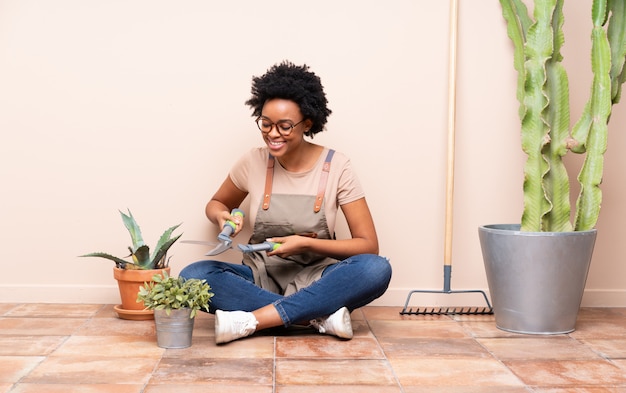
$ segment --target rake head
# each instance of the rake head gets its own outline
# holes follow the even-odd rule
[[[453,307],[429,308],[428,307],[415,309],[406,307],[399,313],[402,315],[492,315],[493,311],[492,307],[459,307],[461,308]]]
[[[485,292],[481,290],[458,290],[454,291],[449,289],[449,280],[446,279],[444,288],[442,291],[432,290],[412,290],[408,295],[403,310],[399,313],[402,315],[490,315],[494,313],[491,303],[489,301]],[[427,307],[414,309],[409,307],[409,303],[412,295],[419,293],[442,294],[448,295],[455,294],[462,294],[473,293],[482,295],[487,307],[449,307],[431,308]]]

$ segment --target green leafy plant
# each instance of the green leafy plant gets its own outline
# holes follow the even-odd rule
[[[159,239],[157,244],[153,253],[151,255],[149,246],[145,244],[142,235],[141,230],[129,209],[127,215],[120,211],[121,216],[124,224],[131,236],[132,246],[128,247],[130,254],[126,258],[130,257],[133,262],[102,252],[95,252],[79,256],[82,257],[100,257],[114,261],[117,267],[121,269],[140,269],[144,270],[153,269],[163,269],[169,265],[169,260],[166,255],[169,249],[183,234],[172,237],[174,230],[178,228],[181,224],[176,225],[166,230]]]
[[[520,0],[500,0],[503,15],[507,23],[508,34],[514,44],[514,66],[518,73],[517,92],[520,108],[522,150],[528,155],[524,170],[524,208],[521,225],[523,231],[545,232],[580,231],[594,228],[598,219],[602,198],[601,185],[609,122],[613,106],[620,100],[622,85],[625,80],[624,65],[626,54],[626,0],[594,0],[592,5],[591,62],[593,77],[590,96],[581,116],[570,131],[570,110],[568,76],[562,64],[561,48],[564,43],[563,25],[564,21],[563,8],[564,0],[535,0],[532,17],[528,12],[526,5]],[[569,177],[562,159],[568,151],[586,156],[578,177],[580,191],[572,224]]]
[[[194,278],[188,279],[181,277],[176,278],[169,276],[164,270],[162,278],[160,275],[154,275],[152,282],[147,282],[140,288],[137,298],[137,302],[143,301],[147,309],[160,310],[165,310],[168,316],[172,309],[188,308],[192,310],[190,317],[194,318],[198,310],[203,309],[209,311],[208,305],[213,294],[210,287],[206,281]]]

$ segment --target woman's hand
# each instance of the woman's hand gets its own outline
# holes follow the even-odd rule
[[[244,220],[242,216],[238,215],[233,215],[227,210],[221,210],[216,216],[220,230],[223,228],[227,221],[231,221],[235,224],[235,228],[233,233],[230,237],[234,237],[244,228]]]
[[[266,254],[268,255],[276,255],[283,258],[293,255],[309,252],[341,260],[357,254],[378,254],[379,250],[378,245],[378,241],[373,221],[368,207],[364,197],[353,202],[341,206],[351,232],[351,238],[338,240],[332,239],[322,239],[296,235],[271,238],[266,240],[282,244],[275,250]]]
[[[266,252],[269,257],[275,255],[282,258],[286,258],[290,256],[304,253],[309,248],[310,242],[315,239],[309,237],[297,235],[290,235],[292,236],[281,237],[277,237],[266,239],[271,242],[278,243],[281,245],[275,250]]]
[[[341,260],[357,254],[378,254],[379,250],[378,245],[378,241],[373,221],[368,207],[364,197],[355,201],[341,206],[343,212],[346,218],[351,234],[351,238],[347,239],[330,239],[312,238],[298,235],[283,237],[275,237],[268,240],[283,244],[272,252],[268,252],[268,255],[276,255],[282,257],[309,252]]]
[[[229,177],[227,177],[221,186],[205,207],[205,212],[207,217],[210,221],[218,226],[220,231],[221,231],[227,221],[230,220],[236,224],[235,230],[232,236],[236,236],[241,230],[243,227],[244,221],[242,217],[235,217],[231,215],[232,209],[236,208],[240,205],[247,195],[247,192],[242,191],[237,188]]]

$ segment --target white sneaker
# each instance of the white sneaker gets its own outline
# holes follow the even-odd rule
[[[241,311],[227,311],[217,310],[215,314],[215,338],[216,344],[225,343],[254,334],[258,322],[252,313]]]
[[[333,335],[346,339],[351,339],[353,336],[350,313],[346,307],[343,307],[327,317],[314,319],[310,321],[311,325],[317,329],[321,333]]]

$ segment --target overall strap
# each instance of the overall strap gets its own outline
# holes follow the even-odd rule
[[[330,164],[335,151],[330,149],[326,157],[323,167],[317,194],[315,199],[314,208],[315,213],[319,212],[321,208],[326,188],[330,168]],[[264,211],[269,209],[272,190],[273,176],[275,161],[274,157],[270,154],[268,158],[263,203],[262,207]]]
[[[267,169],[265,186],[263,202],[262,206],[263,210],[267,210],[269,208],[271,195],[272,190],[273,176],[275,161],[274,157],[270,153],[267,164]]]
[[[333,149],[330,149],[324,162],[321,176],[317,194],[315,199],[314,208],[314,212],[317,213],[320,211],[322,204],[326,188],[332,158],[335,152]]]

